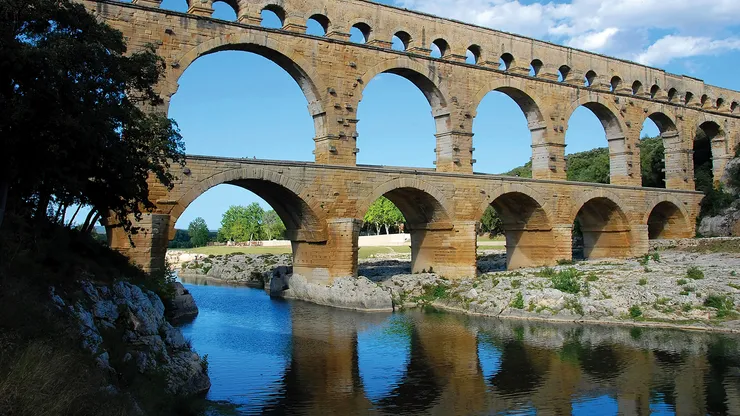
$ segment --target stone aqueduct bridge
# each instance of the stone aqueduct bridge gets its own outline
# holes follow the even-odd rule
[[[174,236],[174,223],[189,203],[207,189],[223,182],[242,186],[260,195],[276,209],[290,230],[297,271],[319,279],[356,273],[358,232],[365,210],[374,199],[384,194],[401,209],[411,225],[414,271],[432,269],[453,278],[475,273],[475,224],[490,203],[503,215],[510,267],[549,263],[570,257],[573,219],[579,217],[585,233],[586,254],[592,257],[637,255],[646,252],[648,237],[692,236],[701,194],[693,192],[693,139],[700,128],[710,138],[714,175],[719,179],[740,138],[740,93],[656,69],[591,53],[362,0],[227,0],[238,16],[237,23],[211,19],[212,0],[188,1],[188,14],[159,9],[160,0],[133,0],[132,4],[108,0],[78,0],[106,22],[123,32],[132,51],[153,43],[166,62],[165,79],[157,86],[165,101],[160,111],[167,111],[170,97],[178,90],[178,78],[198,57],[224,50],[240,50],[258,54],[278,64],[294,78],[304,92],[315,127],[315,164],[191,157],[172,192],[152,184],[152,198],[158,208],[141,223],[147,231],[136,236],[134,249],[122,235],[113,235],[111,242],[149,270],[162,267],[167,240]],[[436,170],[356,166],[360,126],[356,113],[365,86],[380,73],[394,73],[413,82],[427,97],[436,123]],[[474,156],[472,127],[478,105],[486,94],[495,90],[510,96],[525,114],[532,137],[533,180],[473,174]],[[565,183],[565,134],[571,114],[581,105],[592,111],[603,124],[609,144],[611,185]],[[645,118],[651,118],[659,128],[665,144],[666,190],[641,189],[639,135]],[[283,21],[282,29],[260,28],[261,10],[274,11]],[[327,32],[324,37],[305,35],[307,19],[317,20]],[[350,28],[360,28],[367,41],[363,44],[349,42]],[[405,51],[391,50],[392,36],[402,39]],[[443,53],[438,59],[429,55],[432,43]],[[464,62],[468,50],[475,56],[475,65]]]

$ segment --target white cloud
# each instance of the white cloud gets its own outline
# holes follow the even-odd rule
[[[521,0],[395,0],[400,6],[510,32],[544,39],[583,49],[610,54],[651,64],[665,64],[672,60],[722,52],[737,49],[737,38],[729,35],[740,27],[740,0],[576,0],[525,2]]]
[[[734,38],[719,40],[713,40],[707,37],[698,37],[676,36],[670,35],[662,38],[651,45],[642,53],[636,55],[635,60],[646,65],[660,65],[665,64],[676,58],[685,58],[697,56],[714,54],[734,50],[740,50],[740,39]]]

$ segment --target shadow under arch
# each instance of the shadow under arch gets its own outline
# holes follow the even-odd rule
[[[553,264],[558,260],[568,258],[568,253],[563,254],[554,249],[556,244],[550,215],[547,211],[544,198],[524,185],[506,187],[487,197],[484,207],[492,206],[501,220],[506,240],[506,263],[509,270],[518,268],[539,266]]]
[[[169,213],[172,218],[170,222],[170,238],[174,238],[174,226],[180,216],[193,201],[208,190],[218,185],[225,184],[234,185],[250,191],[266,201],[276,212],[286,226],[286,237],[294,242],[300,242],[319,243],[328,241],[326,223],[318,206],[308,198],[301,196],[302,192],[300,184],[276,172],[265,169],[253,169],[245,168],[225,171],[204,179],[193,186],[178,199]]]
[[[435,76],[434,69],[405,57],[397,57],[380,63],[363,74],[361,78],[362,88],[378,75],[384,73],[389,73],[401,76],[414,84],[421,91],[428,101],[434,112],[442,108],[447,108],[447,100],[434,80]],[[360,92],[360,101],[362,96]]]
[[[629,220],[623,209],[624,205],[617,199],[611,196],[599,195],[593,196],[589,195],[574,205],[578,210],[572,217],[573,223],[577,222],[583,237],[583,255],[585,259],[608,258],[626,258],[632,256],[631,229]]]
[[[690,224],[688,215],[682,208],[680,202],[666,199],[655,204],[647,213],[644,222],[648,227],[648,237],[650,240],[659,239],[671,239],[688,238],[692,237],[694,231]]]
[[[238,35],[230,35],[211,39],[199,44],[183,54],[176,62],[172,70],[174,74],[165,81],[170,84],[167,90],[171,92],[169,98],[178,90],[178,81],[188,67],[196,60],[201,57],[222,51],[243,51],[257,54],[275,63],[288,73],[297,83],[301,89],[308,103],[309,112],[314,120],[316,138],[326,135],[325,111],[321,93],[327,91],[318,74],[313,70],[311,65],[300,58],[294,49],[262,33],[247,33]]]
[[[373,202],[382,196],[390,200],[401,212],[406,220],[407,228],[411,238],[411,267],[413,273],[433,271],[445,276],[447,272],[456,270],[456,266],[451,259],[457,259],[456,253],[459,248],[449,243],[455,233],[452,220],[452,205],[436,188],[418,179],[404,178],[397,178],[380,185],[373,190],[370,195],[358,204],[357,213],[357,218],[361,220]],[[474,275],[475,251],[472,250],[470,262],[471,267],[470,275]]]
[[[610,163],[610,184],[631,184],[630,178],[631,170],[629,164],[631,160],[632,151],[628,149],[625,135],[626,127],[617,115],[621,112],[610,103],[598,99],[593,99],[588,96],[585,96],[571,104],[564,118],[569,122],[573,114],[579,107],[583,107],[591,111],[597,118],[603,126],[608,144]]]

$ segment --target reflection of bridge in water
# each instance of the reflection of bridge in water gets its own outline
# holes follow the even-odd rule
[[[589,401],[596,400],[625,415],[651,414],[651,405],[665,405],[678,415],[732,414],[740,408],[740,360],[737,354],[737,339],[723,336],[654,329],[638,331],[611,327],[537,324],[414,312],[392,316],[393,325],[388,327],[389,315],[339,311],[298,302],[291,304],[292,326],[291,362],[282,380],[280,398],[264,405],[264,413],[337,414],[495,414],[514,411],[569,415],[577,408],[588,410]],[[365,382],[372,382],[373,370],[359,366],[373,367],[375,357],[380,372],[389,370],[380,363],[385,355],[408,354],[394,372],[398,377],[394,380],[386,373],[381,374],[389,385],[381,397],[370,397],[365,391]],[[358,334],[376,329],[379,324],[392,340],[382,354],[366,358],[360,356]]]
[[[149,270],[162,268],[168,239],[174,238],[174,223],[191,202],[211,187],[225,183],[246,188],[264,199],[277,211],[288,229],[297,271],[318,282],[356,273],[359,226],[367,209],[377,197],[386,196],[401,209],[410,226],[413,271],[432,269],[452,278],[475,274],[476,223],[491,204],[504,221],[509,267],[549,264],[571,257],[571,234],[576,218],[582,226],[586,257],[624,257],[645,254],[648,238],[693,237],[700,194],[694,193],[694,163],[711,161],[715,180],[719,180],[740,139],[740,93],[630,62],[361,0],[231,0],[226,2],[236,11],[237,23],[211,19],[213,0],[189,2],[188,14],[159,9],[160,0],[134,0],[131,4],[110,0],[78,0],[109,24],[124,33],[132,50],[154,43],[166,62],[164,78],[156,87],[165,100],[158,110],[166,112],[183,73],[199,57],[225,50],[251,51],[273,61],[296,79],[308,102],[308,111],[314,121],[315,164],[190,156],[172,191],[152,183],[150,196],[157,209],[138,224],[146,231],[135,236],[135,249],[120,232],[114,232],[110,243]],[[360,123],[356,114],[366,85],[381,73],[392,73],[411,81],[427,98],[436,127],[435,170],[356,165]],[[533,180],[474,174],[473,124],[479,103],[491,90],[506,94],[523,110],[531,135]],[[566,183],[565,136],[571,116],[580,106],[589,110],[601,121],[608,142],[611,185]],[[643,122],[650,118],[659,128],[665,149],[665,190],[641,188],[640,138]],[[281,30],[259,27],[263,10],[275,12],[282,22]],[[326,36],[305,35],[308,18],[322,25]],[[349,42],[351,27],[363,32],[365,44]],[[404,51],[391,49],[394,34],[403,43]],[[440,57],[429,56],[432,46],[442,52]],[[692,156],[696,152],[709,160],[698,161]],[[464,62],[468,52],[475,62]],[[700,130],[704,139],[694,142]]]

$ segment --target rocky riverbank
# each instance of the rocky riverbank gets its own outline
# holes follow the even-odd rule
[[[739,311],[740,301],[740,239],[735,239],[666,241],[656,246],[661,248],[642,258],[626,260],[606,259],[585,261],[553,267],[503,271],[505,256],[503,252],[489,250],[479,254],[479,277],[460,280],[449,280],[435,274],[410,274],[409,255],[365,260],[360,263],[360,278],[337,278],[330,287],[308,283],[304,277],[290,275],[289,256],[250,256],[244,255],[216,256],[184,264],[180,273],[263,287],[274,296],[300,299],[331,306],[364,310],[385,310],[429,306],[470,314],[525,319],[667,326],[734,331],[740,329]]]
[[[178,329],[172,326],[165,317],[165,306],[157,294],[121,280],[111,285],[94,283],[90,281],[80,281],[78,290],[60,291],[51,286],[49,294],[55,307],[75,323],[83,348],[95,357],[100,368],[115,378],[123,374],[136,374],[146,377],[163,377],[168,394],[187,396],[208,392],[211,384],[207,371],[207,361],[192,350],[189,343]]]

